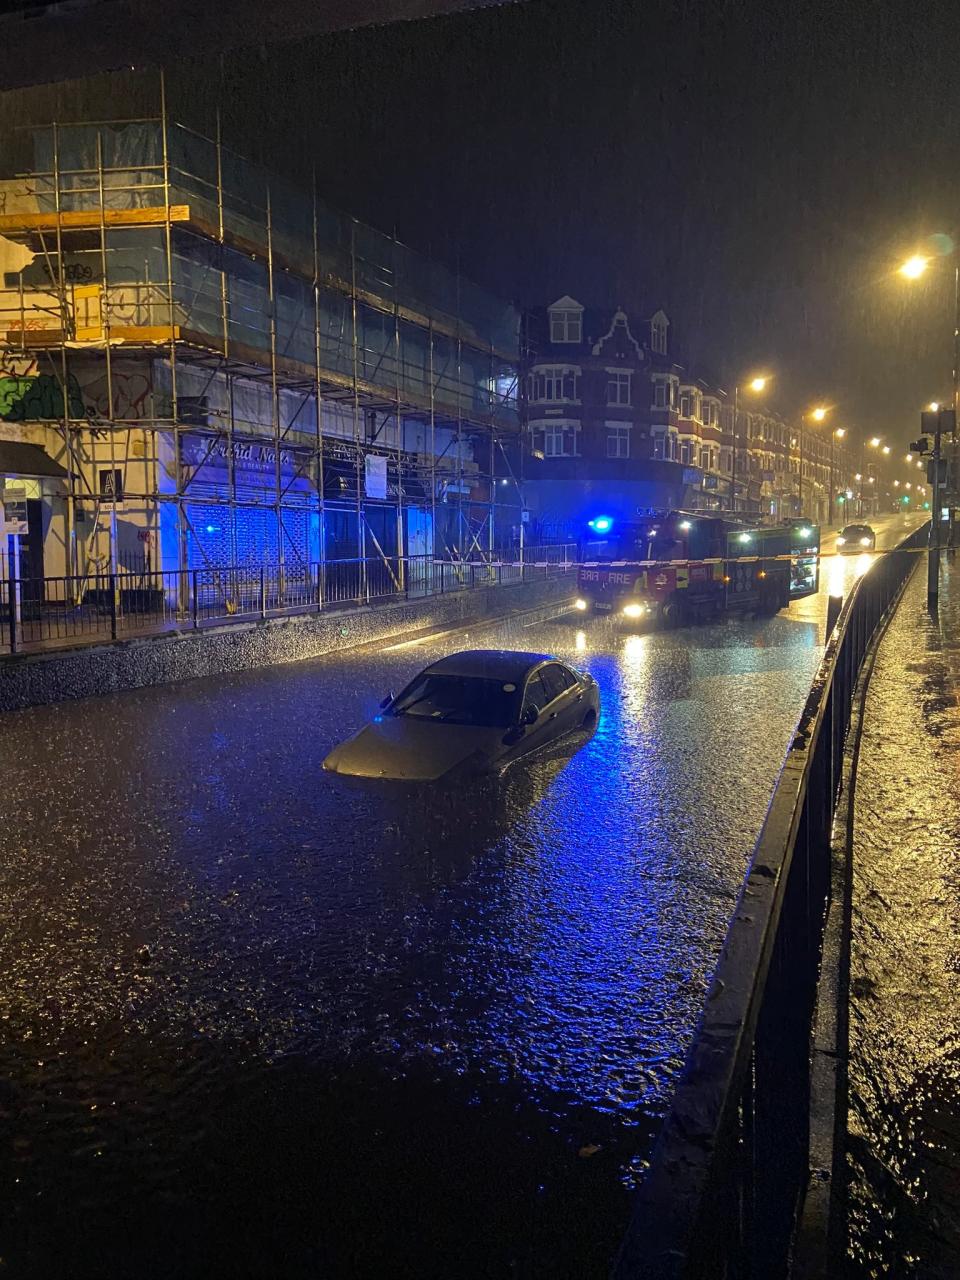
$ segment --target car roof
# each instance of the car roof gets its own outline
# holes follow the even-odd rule
[[[855,521],[844,526],[844,530],[867,529],[871,529],[871,526],[865,522]]]
[[[515,682],[522,681],[532,668],[545,661],[557,661],[548,655],[529,652],[502,650],[470,650],[445,656],[425,669],[426,673],[487,678]]]

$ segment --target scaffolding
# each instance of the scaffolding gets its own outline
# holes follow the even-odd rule
[[[219,125],[209,138],[171,119],[161,75],[157,115],[119,120],[45,121],[19,126],[5,141],[0,186],[0,245],[5,251],[0,293],[0,437],[34,440],[63,465],[67,478],[49,500],[43,535],[49,571],[84,577],[92,563],[116,573],[139,559],[149,568],[180,571],[224,564],[305,563],[347,556],[378,557],[403,573],[403,556],[492,557],[515,543],[522,528],[517,409],[518,314],[513,307],[438,264],[320,201],[315,180],[308,196],[224,146]]]

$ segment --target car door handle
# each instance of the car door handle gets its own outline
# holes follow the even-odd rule
[[[552,712],[548,718],[551,720],[555,720],[557,717],[557,712]]]

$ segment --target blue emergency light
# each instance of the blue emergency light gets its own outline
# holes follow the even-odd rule
[[[598,516],[588,520],[588,526],[594,531],[598,533],[606,533],[612,528],[613,520],[607,516]]]

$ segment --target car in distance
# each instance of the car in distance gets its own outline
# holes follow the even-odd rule
[[[858,554],[876,549],[876,534],[872,527],[863,523],[855,523],[845,526],[837,536],[836,545],[840,554]]]
[[[577,730],[594,727],[600,715],[599,689],[593,678],[548,655],[500,650],[474,650],[448,655],[424,669],[396,696],[386,697],[373,721],[330,752],[323,763],[324,770],[350,777],[426,783],[479,775],[496,775],[516,760]]]

